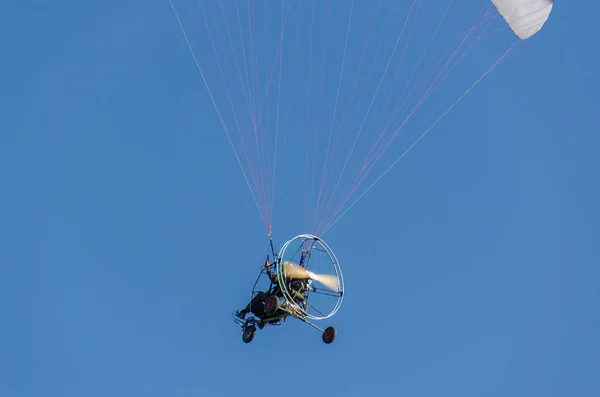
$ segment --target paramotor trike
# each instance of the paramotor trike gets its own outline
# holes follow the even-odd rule
[[[323,240],[313,235],[305,234],[295,237],[284,244],[279,253],[275,254],[271,241],[271,247],[274,258],[273,264],[268,257],[253,287],[252,298],[246,308],[234,314],[234,320],[243,330],[243,340],[246,344],[252,341],[257,330],[269,325],[280,325],[289,315],[310,325],[321,332],[323,342],[330,344],[336,339],[337,329],[332,326],[323,329],[312,322],[329,318],[337,312],[343,300],[344,286],[342,273],[335,255]],[[266,277],[270,280],[270,284],[268,290],[257,290],[258,281]],[[246,314],[252,313],[250,317],[246,318]]]

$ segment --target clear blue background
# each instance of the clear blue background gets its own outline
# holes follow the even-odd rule
[[[329,232],[327,240],[342,261],[347,290],[343,308],[331,321],[340,331],[334,345],[323,344],[318,333],[296,321],[259,332],[251,345],[242,344],[240,329],[231,321],[230,312],[245,304],[268,247],[264,229],[167,1],[4,2],[0,19],[0,223],[0,396],[172,396],[289,395],[365,396],[380,395],[433,396],[600,396],[600,260],[596,249],[599,239],[598,138],[597,106],[600,98],[597,15],[600,7],[592,2],[558,2],[545,29],[485,80],[349,214]],[[287,223],[285,211],[277,214],[277,244],[301,230]]]

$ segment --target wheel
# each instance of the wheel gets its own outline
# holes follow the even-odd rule
[[[280,306],[280,301],[278,297],[274,295],[271,295],[265,302],[265,309],[266,313],[271,314],[275,312]]]
[[[331,326],[324,330],[322,337],[324,343],[328,344],[332,343],[335,339],[337,335],[337,331],[335,327]]]
[[[254,325],[247,326],[244,330],[242,338],[244,343],[250,343],[253,339],[256,333],[256,329]]]

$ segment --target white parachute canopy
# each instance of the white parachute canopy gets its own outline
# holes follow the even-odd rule
[[[516,35],[522,40],[524,40],[534,35],[541,29],[548,19],[553,6],[554,0],[491,0],[498,11],[508,24]]]

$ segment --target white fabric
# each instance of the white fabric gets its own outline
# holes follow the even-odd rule
[[[501,15],[509,25],[515,34],[522,40],[529,38],[539,31],[548,19],[553,6],[554,0],[491,0]]]

